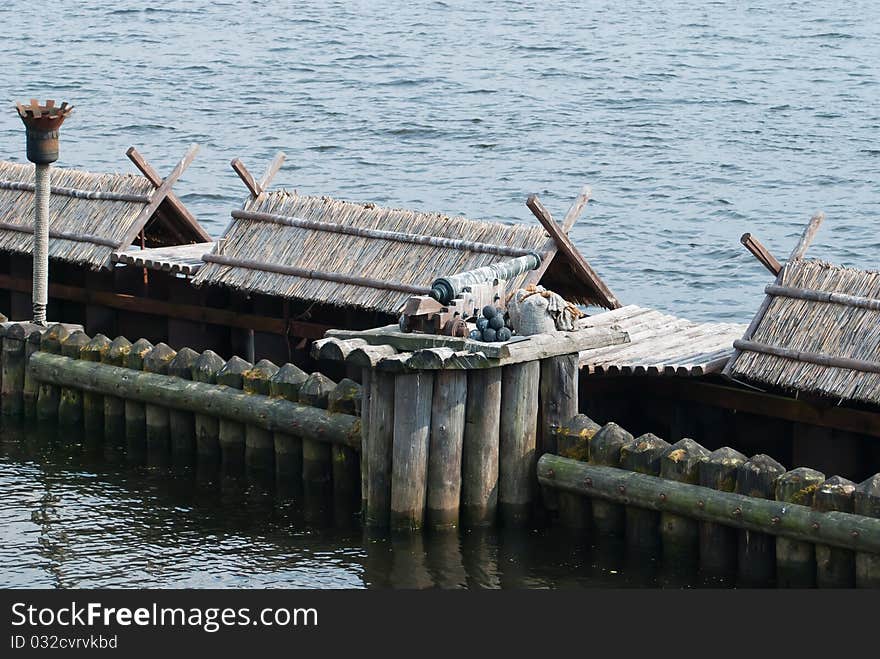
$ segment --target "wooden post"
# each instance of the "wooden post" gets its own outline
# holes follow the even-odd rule
[[[880,472],[859,484],[856,488],[854,494],[854,510],[856,514],[863,515],[867,517],[880,518]],[[858,552],[855,557],[856,583],[859,588],[880,588],[880,554]]]
[[[360,481],[360,466],[358,453],[350,447],[337,445],[331,447],[332,471],[332,477],[334,493],[334,502],[338,504],[350,500],[359,495]],[[362,416],[362,386],[348,378],[343,378],[328,396],[328,411],[353,415]]]
[[[219,443],[223,470],[228,473],[236,473],[240,472],[244,464],[246,437],[245,426],[240,423],[221,418],[219,422]],[[243,374],[254,366],[251,363],[237,356],[233,356],[216,375],[216,383],[236,389],[243,389]]]
[[[170,414],[167,408],[154,405],[146,405],[145,411],[147,455],[149,463],[156,465],[163,465],[167,463],[170,450]],[[170,363],[176,357],[176,352],[165,343],[160,343],[144,356],[143,365],[143,372],[167,375]]]
[[[146,409],[144,404],[140,402],[126,399],[124,403],[125,415],[125,427],[127,450],[130,461],[140,461],[146,451]],[[126,368],[133,370],[143,370],[144,357],[155,347],[147,339],[140,338],[132,345],[126,359]]]
[[[815,546],[816,568],[816,583],[819,587],[842,588],[855,588],[855,554],[850,550],[818,544]],[[829,512],[836,511],[850,513],[854,512],[854,495],[856,484],[838,475],[828,479],[815,490],[813,501],[813,508],[820,512]]]
[[[423,524],[427,490],[428,458],[434,373],[429,370],[395,376],[395,402],[392,459],[391,504],[391,528],[403,530],[420,529]]]
[[[275,432],[273,438],[276,474],[279,480],[300,485],[302,476],[302,439],[294,435]],[[270,395],[295,402],[299,400],[299,392],[302,384],[309,377],[306,373],[294,365],[289,363],[284,365],[274,374],[269,383]]]
[[[781,587],[811,587],[815,585],[816,577],[816,566],[814,544],[793,540],[779,536],[776,540],[776,584]],[[776,484],[775,497],[777,501],[783,501],[812,507],[814,492],[825,480],[824,474],[813,469],[801,467],[787,472],[779,477]]]
[[[302,441],[303,461],[303,481],[305,485],[323,487],[330,483],[332,476],[332,466],[330,446],[326,443],[303,437]],[[299,402],[304,404],[323,409],[327,409],[330,392],[335,388],[336,384],[322,373],[313,373],[302,383],[299,394]]]
[[[123,399],[115,396],[103,396],[104,437],[109,439],[111,443],[116,443],[124,437],[125,427],[125,404]],[[132,346],[128,339],[120,336],[114,339],[110,344],[109,348],[102,356],[102,362],[111,365],[119,367],[125,367],[127,358]]]
[[[61,387],[58,415],[59,424],[70,428],[79,427],[83,420],[83,393],[75,387]],[[90,339],[83,331],[77,330],[69,335],[62,345],[62,355],[71,359],[79,359],[81,350],[89,343]]]
[[[174,462],[179,465],[191,464],[194,460],[196,453],[195,419],[192,413],[171,409],[169,413],[169,428],[171,452]],[[178,377],[185,380],[192,380],[193,368],[200,355],[194,350],[184,346],[168,364],[168,375]]]
[[[60,396],[60,388],[47,383],[40,383],[38,388],[37,415],[38,421],[57,419]],[[63,324],[54,324],[42,335],[40,347],[41,351],[60,355],[62,345],[69,335],[69,330]]]
[[[269,431],[252,426],[245,426],[245,466],[250,473],[274,473],[274,443],[273,434]],[[269,360],[264,359],[256,363],[253,368],[242,374],[243,390],[247,393],[266,396],[270,395],[270,379],[279,372],[279,367]]]
[[[698,557],[699,545],[699,523],[694,520],[664,512],[661,516],[661,536],[663,545],[664,559],[675,560],[682,564]],[[708,458],[710,452],[690,438],[684,438],[671,445],[661,459],[660,477],[677,482],[695,484],[699,483],[699,464]]]
[[[40,327],[27,323],[17,323],[6,326],[5,335],[2,339],[2,368],[0,368],[0,409],[3,415],[11,415],[18,416],[22,414],[24,409],[23,396],[27,362],[26,353],[26,345],[28,338],[33,331],[37,331]]]
[[[737,547],[738,543],[736,530],[724,525],[704,521],[699,523],[699,547],[700,569],[708,577],[732,579],[735,575],[737,567]],[[734,492],[736,484],[737,468],[747,461],[747,456],[729,447],[722,447],[710,453],[707,458],[698,464],[699,482],[701,486],[724,492]]]
[[[372,368],[361,368],[362,400],[361,431],[360,469],[361,473],[361,513],[362,521],[366,519],[368,495],[368,473],[367,446],[369,434],[369,422],[371,405],[372,387]],[[350,368],[356,368],[355,366],[349,365]]]
[[[539,360],[504,366],[502,371],[499,441],[499,502],[501,517],[506,526],[514,527],[526,525],[529,521],[534,498],[537,488],[536,473],[540,378],[541,367]]]
[[[739,532],[738,553],[738,581],[744,584],[764,584],[772,581],[775,573],[775,539],[768,534],[744,530]],[[786,470],[781,464],[764,454],[758,454],[737,468],[737,481],[735,492],[747,496],[771,499],[775,498],[775,482]]]
[[[590,463],[610,467],[620,467],[620,456],[623,446],[631,446],[635,441],[632,435],[614,422],[606,423],[595,435],[590,444]],[[597,499],[592,499],[591,503],[594,525],[598,534],[604,536],[618,536],[622,537],[625,531],[625,510],[622,505]]]
[[[494,522],[498,497],[499,443],[502,381],[502,368],[470,370],[468,376],[462,460],[462,485],[460,507],[462,523],[466,526],[478,526],[489,525]]]
[[[102,395],[83,392],[83,413],[84,427],[88,436],[102,436],[104,428],[104,403]],[[93,362],[101,362],[110,349],[110,341],[104,334],[97,334],[81,349],[81,360]]]
[[[196,442],[196,451],[199,462],[208,463],[219,463],[221,453],[219,437],[219,427],[220,421],[217,417],[200,414],[194,414],[194,423]],[[212,350],[206,350],[193,362],[191,376],[193,381],[209,384],[217,384],[217,374],[226,366],[224,360]]]
[[[632,442],[624,443],[620,450],[620,469],[659,477],[661,457],[669,451],[669,443],[653,434],[648,433],[635,438]],[[660,547],[660,517],[658,513],[633,506],[627,506],[625,510],[625,534],[628,547],[642,553],[651,551],[654,555]]]
[[[394,376],[389,373],[377,370],[372,373],[371,384],[370,403],[368,429],[369,433],[365,457],[367,461],[368,483],[366,518],[367,525],[371,527],[387,527],[389,523],[391,492],[391,472],[394,417],[394,401],[395,395]]]
[[[600,425],[584,414],[577,414],[571,419],[556,428],[557,451],[560,456],[587,462],[590,458],[590,443],[597,432],[601,429]],[[591,511],[591,502],[589,498],[561,492],[557,494],[558,504],[558,511],[560,523],[567,528],[581,532],[589,531],[592,516]]]
[[[42,335],[46,332],[45,328],[37,328],[29,334],[25,343],[25,370],[22,400],[23,398],[23,410],[25,418],[30,419],[35,419],[37,414],[37,406],[39,383],[32,376],[26,366],[29,360],[31,355],[40,350]]]
[[[452,528],[459,524],[459,506],[461,490],[461,475],[467,391],[467,372],[463,370],[438,370],[435,375],[431,413],[427,483],[427,525],[435,529]]]
[[[540,439],[539,454],[557,452],[554,429],[578,414],[578,376],[579,360],[578,353],[542,359],[540,369],[540,408],[541,420],[539,428]]]

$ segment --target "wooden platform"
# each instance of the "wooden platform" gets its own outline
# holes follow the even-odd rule
[[[113,263],[119,263],[190,276],[196,274],[203,265],[202,256],[212,251],[214,243],[210,242],[167,247],[142,249],[134,248],[127,250],[114,252],[111,257]]]
[[[595,375],[672,376],[698,376],[721,371],[734,352],[733,342],[741,337],[746,328],[745,324],[727,323],[698,323],[636,305],[630,305],[583,319],[578,324],[584,327],[618,329],[629,334],[630,343],[580,351],[581,368]]]

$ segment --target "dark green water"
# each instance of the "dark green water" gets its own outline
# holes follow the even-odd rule
[[[158,587],[471,588],[558,588],[702,585],[697,576],[685,569],[671,569],[647,556],[632,556],[620,545],[607,542],[594,546],[559,529],[471,531],[394,536],[369,534],[361,528],[355,505],[288,487],[280,489],[274,482],[184,467],[149,467],[128,458],[124,449],[102,440],[88,441],[56,428],[35,428],[5,419],[0,428],[0,587]]]

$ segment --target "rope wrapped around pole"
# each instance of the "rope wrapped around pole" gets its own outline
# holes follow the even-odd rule
[[[32,302],[33,306],[33,323],[44,327],[46,323],[46,310],[48,299],[48,260],[49,238],[49,201],[51,185],[50,165],[38,163],[35,166],[35,207]]]

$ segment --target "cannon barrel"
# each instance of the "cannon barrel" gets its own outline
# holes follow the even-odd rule
[[[541,257],[537,252],[532,253],[475,269],[435,279],[431,288],[431,296],[442,304],[447,304],[467,289],[475,285],[494,282],[496,280],[502,280],[507,281],[517,276],[539,267],[541,263]]]

